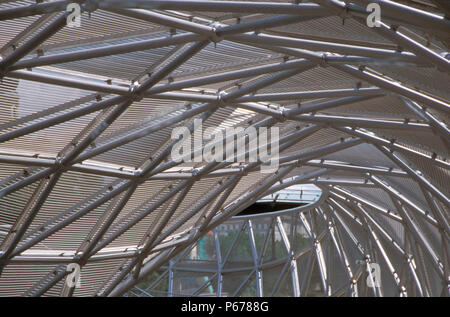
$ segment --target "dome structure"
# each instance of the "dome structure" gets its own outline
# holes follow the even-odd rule
[[[321,212],[316,210],[324,196],[317,186],[309,184],[295,185],[260,199],[254,204],[235,216],[214,228],[199,240],[158,270],[146,278],[125,295],[132,297],[216,296],[220,297],[231,296],[281,296],[285,297],[303,294],[307,296],[322,296],[322,291],[319,262],[314,261],[316,256],[313,246],[314,237],[307,221]],[[322,226],[315,230],[324,248],[327,226]],[[346,284],[345,270],[334,269],[335,274]],[[332,257],[333,265],[339,265],[338,258]]]
[[[0,12],[0,296],[123,296],[187,252],[206,235],[258,200],[293,185],[312,184],[322,189],[321,198],[295,215],[309,243],[305,256],[297,256],[295,244],[282,238],[293,280],[294,296],[308,295],[308,277],[317,276],[320,296],[449,296],[450,133],[448,123],[450,111],[449,8],[445,0],[392,1],[388,0],[246,1],[135,0],[45,1],[2,1]],[[218,160],[219,144],[236,160]],[[260,271],[259,263],[253,263],[254,274]],[[260,291],[257,295],[268,296],[276,294]],[[264,284],[264,271],[257,283]],[[212,135],[224,137],[211,142]],[[283,219],[275,227],[283,229]]]

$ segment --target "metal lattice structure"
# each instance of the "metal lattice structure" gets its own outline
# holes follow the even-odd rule
[[[361,265],[348,261],[355,253],[367,266],[376,261],[383,272],[383,288],[374,288],[374,295],[447,296],[449,291],[449,128],[449,8],[446,1],[328,0],[301,2],[100,0],[38,2],[25,0],[0,3],[0,202],[0,295],[34,296],[121,296],[183,251],[201,237],[260,198],[294,184],[310,183],[320,186],[325,195],[305,219],[313,239],[311,254],[317,253],[325,295],[361,295]],[[271,175],[259,172],[261,162],[241,164],[230,162],[177,163],[169,156],[174,145],[170,132],[179,125],[194,130],[194,118],[202,118],[204,127],[280,127],[280,169]],[[380,4],[381,20],[379,27],[366,26],[367,4]],[[67,27],[69,3],[78,2],[82,10],[80,27]],[[338,257],[343,267],[334,266],[320,258],[322,237]],[[81,286],[66,284],[70,262],[81,266]],[[343,269],[347,277],[343,287],[333,283],[334,270]],[[312,223],[314,218],[326,225],[324,231]]]
[[[296,296],[319,296],[333,290],[321,287],[328,277],[321,278],[320,271],[322,261],[336,265],[341,264],[335,255],[330,263],[325,257],[331,254],[315,248],[314,244],[316,232],[321,248],[329,248],[326,237],[327,233],[326,216],[319,207],[324,198],[320,189],[310,185],[301,185],[289,189],[280,191],[256,201],[260,204],[278,205],[280,209],[287,204],[295,203],[299,206],[293,208],[262,212],[235,216],[215,228],[196,243],[171,260],[168,265],[162,266],[159,272],[150,276],[126,294],[130,297],[181,296],[215,296],[219,297],[230,296]],[[330,282],[330,286],[341,288],[340,292],[347,290],[345,269],[333,268],[334,280]],[[362,278],[357,278],[360,282],[360,287],[367,291]],[[317,215],[324,217],[325,225],[318,221]],[[312,231],[313,220],[316,227]],[[353,261],[347,257],[347,261]]]

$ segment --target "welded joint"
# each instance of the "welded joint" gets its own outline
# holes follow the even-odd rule
[[[192,182],[200,181],[202,176],[203,176],[203,175],[199,169],[193,168],[191,171],[191,175],[192,175],[190,179],[191,179]]]
[[[219,107],[223,107],[226,106],[227,103],[226,100],[227,93],[224,91],[219,91],[217,94],[217,104]]]
[[[239,174],[242,176],[240,177],[247,176],[249,172],[249,169],[245,168],[247,167],[243,165],[239,165]]]
[[[325,68],[329,66],[330,66],[328,60],[328,54],[326,53],[322,53],[321,55],[321,59],[319,63],[318,62],[319,66],[320,66]]]
[[[209,36],[209,40],[216,44],[224,39],[223,36],[220,35],[220,29],[222,26],[220,23],[216,22],[211,25],[212,31],[212,33],[210,37]]]
[[[65,172],[69,170],[71,164],[68,165],[65,158],[67,157],[65,156],[58,156],[55,160],[54,167],[55,165],[56,169],[62,172]]]

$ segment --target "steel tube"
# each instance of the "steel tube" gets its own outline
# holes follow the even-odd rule
[[[450,73],[450,62],[445,58],[430,49],[411,39],[405,35],[399,32],[394,28],[390,27],[384,23],[380,21],[380,27],[376,27],[375,30],[376,31],[383,36],[392,41],[399,44],[402,47],[408,48],[412,52],[417,56],[422,58],[429,63],[434,65],[441,71],[445,73]]]
[[[306,16],[310,15],[314,16],[322,14],[326,14],[330,11],[314,4],[301,4],[279,3],[257,2],[231,1],[194,1],[176,0],[164,1],[158,0],[154,1],[136,0],[126,2],[113,0],[99,2],[100,8],[138,8],[154,10],[209,11],[219,12],[254,13],[264,13],[273,14],[277,13],[286,14],[298,14]]]
[[[126,100],[126,97],[119,96],[97,102],[87,106],[70,111],[35,123],[19,128],[6,132],[0,135],[0,143],[25,135],[68,121],[72,119],[92,113],[115,105]]]
[[[35,35],[16,49],[11,53],[4,58],[5,59],[0,60],[0,73],[4,74],[3,73],[7,71],[9,67],[36,48],[43,42],[61,29],[66,25],[66,14],[62,14],[41,30]]]
[[[303,165],[318,167],[332,169],[343,170],[347,170],[352,172],[365,173],[369,172],[373,174],[377,174],[384,175],[399,177],[408,177],[407,173],[401,170],[396,170],[389,168],[385,168],[364,166],[360,166],[352,164],[336,162],[332,161],[325,160],[323,161],[314,160],[303,163]]]
[[[108,56],[152,49],[176,45],[185,44],[191,42],[200,41],[204,39],[205,37],[201,35],[190,33],[152,39],[144,40],[121,44],[110,44],[104,47],[94,48],[88,48],[72,52],[52,54],[52,55],[38,57],[18,62],[11,67],[10,70],[15,70],[23,68],[29,68],[64,63]]]
[[[432,164],[446,169],[450,169],[450,164],[444,160],[439,159],[435,157],[431,154],[426,154],[422,153],[398,143],[395,139],[390,141],[376,135],[365,132],[357,129],[353,129],[348,127],[335,127],[337,130],[345,132],[356,137],[358,137],[367,141],[370,143],[375,144],[386,147],[392,150],[396,150],[407,153],[411,154],[421,159],[424,159]]]
[[[397,52],[398,51],[363,46],[343,44],[311,40],[286,37],[262,34],[246,34],[232,35],[224,37],[228,40],[253,44],[259,44],[273,46],[290,47],[303,49],[307,50],[318,51],[332,52],[347,55],[355,55],[379,58],[393,58],[408,61],[414,61],[418,59],[414,54]]]
[[[32,15],[37,15],[65,10],[65,9],[70,2],[65,0],[60,0],[47,3],[40,3],[32,4],[28,6],[17,7],[6,9],[0,10],[0,21],[24,17]]]

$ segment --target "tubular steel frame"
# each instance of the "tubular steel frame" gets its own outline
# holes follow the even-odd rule
[[[293,184],[312,183],[323,189],[323,196],[317,203],[297,211],[298,220],[306,231],[311,245],[308,250],[296,254],[280,217],[273,219],[288,255],[272,291],[265,294],[263,284],[263,264],[257,250],[251,219],[246,220],[242,227],[250,237],[253,265],[234,295],[238,295],[255,275],[257,296],[273,296],[287,273],[292,278],[292,296],[302,296],[308,293],[313,272],[319,273],[323,296],[354,296],[394,294],[400,296],[449,296],[449,164],[448,90],[440,94],[384,73],[385,68],[430,69],[441,76],[450,75],[449,53],[419,42],[420,36],[444,42],[450,31],[450,21],[437,11],[431,12],[386,0],[371,1],[381,5],[383,22],[371,31],[388,41],[381,45],[336,41],[332,38],[315,39],[275,29],[333,16],[351,19],[364,28],[367,1],[320,0],[302,4],[241,1],[138,1],[92,0],[79,2],[84,13],[105,12],[170,29],[170,34],[123,44],[105,42],[105,46],[53,53],[44,43],[65,29],[69,1],[57,1],[0,7],[0,22],[35,17],[29,28],[0,46],[0,78],[88,91],[93,94],[68,107],[63,105],[0,125],[0,164],[17,172],[0,180],[0,223],[0,292],[14,277],[20,265],[49,265],[53,268],[23,289],[22,296],[41,296],[54,290],[63,296],[77,295],[77,287],[66,284],[65,263],[77,263],[83,270],[93,264],[117,261],[116,269],[89,295],[112,296],[124,295],[148,276],[187,252],[203,235],[264,196]],[[187,167],[170,159],[170,153],[176,141],[165,139],[153,153],[140,149],[149,159],[131,166],[102,162],[104,157],[164,130],[184,124],[194,131],[194,117],[218,126],[217,119],[226,124],[226,112],[241,109],[253,113],[249,127],[281,127],[279,170],[274,174],[257,176],[261,162],[241,164],[216,162]],[[151,72],[128,82],[112,78],[105,83],[87,73],[82,77],[61,67],[70,63],[159,49],[176,46],[169,55],[151,66]],[[178,79],[176,74],[211,45],[220,46],[224,43],[269,51],[284,57],[281,62],[271,60],[251,66],[216,69],[210,74]],[[51,196],[68,172],[103,177],[108,180],[99,190],[71,207],[63,206],[56,216],[40,224]],[[40,153],[39,147],[26,151],[10,148],[14,141],[91,114],[90,122],[58,153]],[[315,73],[323,68],[355,81],[357,87],[281,92],[265,92],[305,73]],[[115,134],[106,134],[136,104],[150,99],[185,104],[155,120],[145,121],[137,127],[125,127]],[[45,248],[45,241],[73,228],[92,214],[96,217],[79,247],[61,252]],[[369,115],[354,108],[388,97],[398,99],[400,107],[390,113]],[[132,232],[150,215],[159,214],[136,245],[121,244],[121,237]],[[364,283],[366,267],[378,262],[385,272],[381,287],[369,287]],[[218,260],[213,277],[217,285],[216,295],[221,297],[224,268],[228,255]],[[166,182],[162,188],[150,190],[151,199],[136,202],[137,192],[152,181]],[[11,196],[29,191],[27,202],[18,211],[5,205]],[[363,163],[351,158],[362,146],[372,151]],[[235,14],[233,19],[209,20],[207,12]],[[195,192],[206,179],[214,183],[205,194]],[[431,144],[413,139],[414,132],[432,138]],[[198,195],[188,209],[180,206],[191,195]],[[212,284],[209,280],[191,294],[196,296]],[[345,284],[334,283],[337,273],[345,275]],[[338,115],[331,112],[337,109],[353,109]],[[354,265],[355,252],[362,264]],[[338,261],[342,271],[332,271]],[[327,142],[310,143],[313,138]],[[434,146],[438,139],[444,146]],[[297,260],[308,255],[306,262]]]

